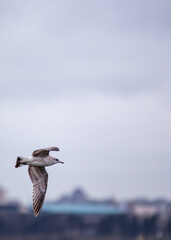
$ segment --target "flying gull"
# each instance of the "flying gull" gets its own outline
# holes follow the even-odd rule
[[[50,150],[51,151],[59,151],[59,148],[55,147],[49,147],[51,148],[47,148],[36,150],[33,152],[31,157],[18,157],[16,163],[15,167],[17,168],[24,165],[29,165],[28,170],[29,175],[33,184],[33,196],[32,194],[33,201],[33,205],[34,213],[35,217],[37,217],[40,211],[44,201],[47,188],[48,176],[48,174],[45,169],[46,166],[50,166],[57,163],[63,163],[63,162],[49,155]]]

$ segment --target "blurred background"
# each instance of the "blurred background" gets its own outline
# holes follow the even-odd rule
[[[50,225],[47,239],[57,239],[62,233],[64,239],[73,234],[74,239],[83,237],[92,238],[104,236],[115,237],[121,239],[130,237],[141,240],[150,236],[163,239],[171,235],[170,231],[171,193],[171,160],[171,129],[170,125],[171,119],[171,70],[170,66],[171,52],[171,2],[167,0],[122,1],[116,0],[59,0],[11,1],[0,0],[0,133],[1,154],[0,183],[1,188],[0,195],[0,236],[10,232],[19,236],[37,235],[37,239],[40,234],[38,229],[47,224],[47,218]],[[33,219],[32,210],[32,186],[26,167],[14,169],[17,156],[29,156],[36,149],[55,146],[60,147],[60,153],[51,153],[65,163],[47,169],[49,176],[48,189],[44,209],[38,219]],[[136,229],[135,225],[147,221],[149,231],[141,226],[133,233],[122,236],[127,230]],[[17,218],[20,223],[14,227],[13,222],[9,224],[8,214]],[[61,223],[69,229],[66,236],[55,222]],[[24,217],[26,227],[20,227]],[[69,224],[75,221],[73,229]],[[35,222],[40,227],[34,228]],[[103,231],[103,226],[109,226]],[[6,224],[11,226],[6,229]]]

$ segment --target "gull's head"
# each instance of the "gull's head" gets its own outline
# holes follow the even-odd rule
[[[56,161],[56,163],[60,163],[64,164],[65,163],[57,159],[55,159]]]

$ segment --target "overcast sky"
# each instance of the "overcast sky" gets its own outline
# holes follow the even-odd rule
[[[27,167],[16,169],[14,167],[17,156],[30,156],[33,150],[45,147],[56,146],[60,148],[60,153],[51,153],[66,163],[62,165],[57,165],[48,168],[49,178],[47,200],[57,199],[61,194],[71,192],[76,186],[81,186],[93,197],[105,198],[109,196],[124,199],[145,196],[151,198],[162,197],[171,198],[171,68],[171,0],[145,0],[141,1],[133,0],[58,0],[13,1],[0,0],[0,138],[1,154],[0,185],[6,189],[10,198],[22,200],[27,203],[31,202],[32,185],[27,172]]]

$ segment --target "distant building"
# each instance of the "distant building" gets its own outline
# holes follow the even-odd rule
[[[171,212],[170,204],[167,200],[159,199],[158,199],[154,201],[150,201],[146,199],[139,199],[132,201],[128,203],[130,210],[131,213],[140,217],[144,217],[149,216],[149,217],[155,215],[169,216]]]
[[[108,199],[100,201],[101,200],[96,200],[88,198],[87,194],[83,190],[78,188],[79,189],[74,190],[70,195],[66,195],[60,198],[58,201],[44,204],[42,211],[52,213],[66,214],[89,215],[98,215],[123,214],[127,214],[127,207],[120,204],[116,204],[116,202],[112,199]]]
[[[5,213],[12,212],[19,212],[20,210],[20,204],[16,202],[10,202],[12,203],[8,203],[1,205],[0,206],[0,213],[4,213],[5,211]]]
[[[0,188],[0,205],[3,204],[5,204],[7,201],[6,197],[6,193],[4,189],[1,187]]]
[[[103,200],[91,199],[87,194],[82,188],[77,188],[70,194],[62,196],[59,200],[55,201],[58,203],[72,203],[70,204],[79,203],[84,203],[99,204],[103,204],[101,203],[105,204],[109,205],[109,204],[113,205],[117,205],[117,202],[113,199],[105,199]]]
[[[62,203],[83,203],[88,201],[88,198],[86,193],[80,188],[78,188],[74,190],[73,193],[72,193],[69,195],[65,195],[60,198],[57,202]]]
[[[18,201],[12,200],[7,199],[6,192],[1,186],[0,189],[0,214],[4,213],[15,212],[22,212],[20,211],[24,212],[25,208],[27,211],[27,208],[22,207],[22,206]]]
[[[152,205],[134,205],[132,209],[132,212],[133,214],[141,217],[150,216],[156,215],[158,212],[158,210],[156,206]]]

